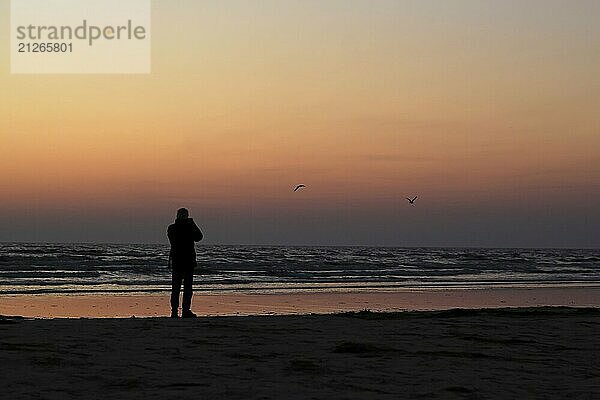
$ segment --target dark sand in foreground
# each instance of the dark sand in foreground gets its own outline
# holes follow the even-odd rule
[[[1,397],[8,399],[42,398],[47,399],[247,399],[482,398],[600,398],[600,309],[529,309],[513,310],[464,310],[433,312],[377,314],[372,313],[289,316],[210,317],[195,320],[158,318],[29,320],[17,318],[0,318],[0,377]]]

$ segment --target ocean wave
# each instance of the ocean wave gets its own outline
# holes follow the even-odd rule
[[[271,290],[273,285],[282,285],[276,289],[294,288],[303,285],[326,290],[337,285],[351,287],[369,287],[373,284],[412,288],[431,287],[499,287],[547,285],[589,285],[600,284],[600,250],[524,249],[471,249],[351,247],[277,247],[255,246],[198,246],[197,288],[215,290],[214,284],[223,290]],[[167,267],[168,247],[164,245],[46,244],[0,244],[0,294],[24,290],[36,292],[102,290],[109,292],[151,291],[166,290],[170,281],[170,273]]]

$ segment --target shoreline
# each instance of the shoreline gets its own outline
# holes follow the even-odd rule
[[[543,288],[520,289],[508,288],[484,289],[439,289],[376,291],[252,294],[210,294],[196,292],[191,309],[200,316],[227,316],[328,314],[367,310],[375,312],[424,311],[463,309],[559,307],[600,307],[600,287],[579,287]],[[53,295],[42,294],[30,295],[10,295],[0,296],[0,314],[30,318],[106,318],[157,317],[169,315],[169,292],[152,294],[136,295],[127,294]]]

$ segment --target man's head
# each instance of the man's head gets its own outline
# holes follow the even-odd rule
[[[177,212],[177,219],[180,220],[188,219],[189,217],[189,211],[185,208],[180,208]]]

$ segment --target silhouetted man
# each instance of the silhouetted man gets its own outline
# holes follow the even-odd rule
[[[179,297],[182,281],[184,286],[182,308],[182,317],[187,318],[193,318],[197,316],[191,311],[192,288],[194,271],[196,264],[195,242],[202,240],[203,234],[190,216],[187,209],[182,208],[177,211],[176,223],[169,225],[167,233],[171,245],[170,256],[170,264],[172,271],[171,318],[178,318]]]

